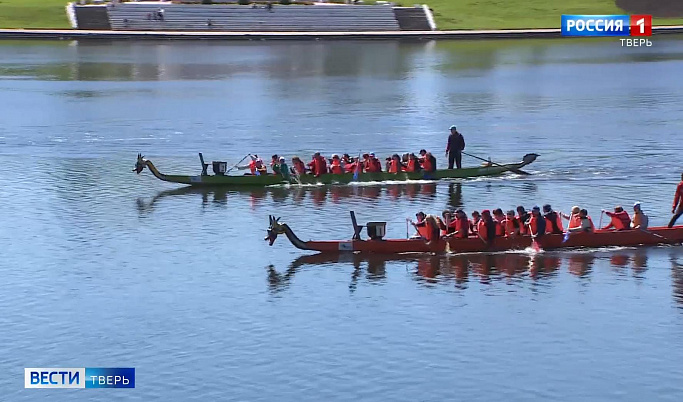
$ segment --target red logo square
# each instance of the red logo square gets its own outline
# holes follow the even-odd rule
[[[631,15],[630,20],[630,36],[652,36],[652,15]]]

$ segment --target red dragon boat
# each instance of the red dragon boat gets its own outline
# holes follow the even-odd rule
[[[284,234],[296,248],[330,254],[349,253],[387,254],[414,253],[459,253],[492,252],[512,250],[523,250],[532,246],[533,240],[530,236],[520,236],[507,238],[497,237],[490,246],[475,236],[465,239],[450,238],[429,242],[422,239],[383,239],[385,231],[386,222],[370,222],[363,226],[356,223],[355,214],[351,212],[354,234],[351,240],[327,241],[304,241],[297,237],[287,224],[278,222],[280,218],[270,217],[270,223],[265,240],[272,246],[279,234]],[[652,227],[645,230],[636,229],[619,231],[609,230],[598,230],[592,233],[583,232],[573,233],[565,240],[565,234],[548,234],[536,239],[538,246],[546,250],[568,248],[594,248],[610,246],[639,246],[683,243],[683,225],[671,228],[663,227]],[[368,239],[364,240],[359,237],[363,227],[367,227]]]

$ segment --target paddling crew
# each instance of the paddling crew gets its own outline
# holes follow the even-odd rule
[[[631,224],[631,228],[636,229],[640,229],[644,230],[648,228],[649,219],[647,215],[645,215],[641,208],[641,202],[636,202],[633,207],[634,209],[634,213],[632,217]]]
[[[490,210],[483,210],[481,214],[481,218],[477,225],[477,233],[479,238],[489,245],[492,244],[496,235],[496,224],[491,215]]]
[[[681,182],[677,186],[672,209],[672,214],[674,214],[668,225],[669,228],[673,227],[677,220],[683,213],[683,172],[681,175]]]
[[[369,156],[369,168],[365,170],[368,172],[382,172],[381,162],[375,157],[375,153],[370,153]]]
[[[527,212],[523,206],[518,206],[516,209],[518,214],[517,217],[517,221],[519,226],[520,234],[523,235],[527,235],[529,234],[528,229],[526,222],[527,223],[531,217],[529,213]]]
[[[565,213],[560,213],[560,216],[565,219],[569,220],[568,226],[568,230],[571,231],[572,228],[577,228],[581,226],[580,210],[580,206],[573,206],[571,210],[571,214],[569,215],[563,214]]]
[[[470,231],[474,234],[476,234],[478,230],[478,225],[481,219],[481,216],[479,212],[475,210],[476,211],[473,211],[471,215],[472,217],[470,224]]]
[[[512,210],[508,210],[505,217],[503,221],[504,232],[506,237],[512,237],[520,235],[520,226],[518,221],[515,217],[515,212]]]
[[[332,158],[330,164],[330,173],[335,174],[342,174],[344,173],[343,169],[341,165],[341,161],[338,155],[333,153]]]
[[[421,168],[419,161],[417,157],[414,153],[411,153],[408,158],[407,164],[406,167],[406,172],[418,172]]]
[[[493,219],[495,224],[496,232],[496,236],[503,237],[505,234],[505,230],[503,222],[505,220],[505,216],[503,213],[502,209],[498,208],[493,211]]]
[[[450,136],[449,134],[446,150],[446,155],[448,158],[448,168],[452,170],[455,162],[457,169],[461,169],[462,152],[465,148],[465,141],[463,136],[457,130],[455,125],[450,127]]]
[[[302,175],[306,173],[306,166],[302,160],[297,156],[292,157],[293,173],[297,175]]]
[[[588,215],[588,211],[585,209],[581,209],[577,215],[579,224],[578,226],[571,226],[568,228],[568,232],[595,232],[595,227],[592,220]]]
[[[627,212],[623,210],[622,206],[617,206],[614,208],[614,212],[604,211],[607,216],[611,218],[611,222],[606,226],[602,229],[604,230],[613,228],[616,230],[623,230],[630,229],[631,220]]]
[[[540,207],[534,206],[532,209],[531,215],[529,219],[525,224],[529,229],[529,234],[533,237],[539,237],[543,236],[546,232],[546,221],[545,217],[541,215]]]
[[[546,220],[546,233],[551,234],[560,234],[564,233],[563,224],[561,218],[559,214],[552,210],[550,204],[545,204],[543,207],[544,216]]]

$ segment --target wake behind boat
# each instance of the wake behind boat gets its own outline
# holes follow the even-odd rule
[[[200,175],[169,175],[161,173],[150,160],[146,159],[139,153],[134,171],[139,174],[147,167],[158,180],[194,186],[267,186],[285,184],[347,184],[355,182],[376,182],[422,180],[437,180],[455,178],[469,178],[487,176],[497,176],[508,172],[519,173],[520,169],[534,162],[539,155],[532,153],[526,154],[519,163],[497,164],[489,161],[481,166],[458,169],[441,169],[430,172],[426,171],[390,173],[383,172],[341,173],[337,174],[329,173],[316,175],[310,174],[258,174],[230,175],[227,163],[218,161],[212,162],[213,175],[208,174],[207,170],[209,165],[204,162],[201,152],[200,159],[202,166],[202,171]]]
[[[265,239],[272,246],[279,234],[284,234],[294,246],[300,249],[330,254],[349,253],[389,254],[411,253],[458,253],[491,252],[526,249],[532,246],[533,240],[531,236],[497,237],[489,245],[477,237],[462,238],[442,238],[429,242],[421,238],[401,239],[384,239],[386,222],[370,222],[365,225],[369,239],[363,240],[360,236],[363,226],[357,225],[354,212],[350,212],[355,233],[351,240],[329,241],[301,241],[287,224],[278,222],[280,218],[270,217],[270,226]],[[652,227],[646,230],[635,229],[627,230],[597,230],[593,232],[572,233],[570,237],[563,234],[547,234],[537,239],[538,246],[546,250],[568,248],[594,248],[612,246],[636,246],[670,244],[679,244],[683,242],[683,226],[669,227]]]

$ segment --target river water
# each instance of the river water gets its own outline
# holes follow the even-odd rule
[[[683,250],[673,247],[431,257],[419,256],[390,259],[320,258],[296,249],[283,237],[270,247],[263,241],[269,213],[281,216],[302,239],[348,239],[352,233],[348,210],[355,210],[360,221],[387,220],[388,237],[405,237],[405,219],[419,210],[438,214],[443,208],[488,209],[549,203],[566,212],[574,203],[587,208],[598,224],[601,209],[641,201],[653,225],[665,225],[681,170],[683,119],[683,44],[680,37],[655,37],[652,48],[623,49],[616,40],[425,42],[0,42],[0,205],[3,223],[0,227],[0,345],[0,390],[3,400],[298,400],[440,401],[445,400],[672,400],[683,399]],[[465,134],[468,152],[500,162],[514,162],[530,151],[542,155],[526,169],[534,175],[446,182],[356,186],[190,191],[131,170],[140,151],[165,173],[199,174],[198,153],[234,164],[247,153],[294,155],[371,152],[383,155],[430,148],[444,166],[443,148],[451,123]],[[136,367],[136,390],[24,390],[23,367]],[[480,163],[464,157],[465,166]]]

